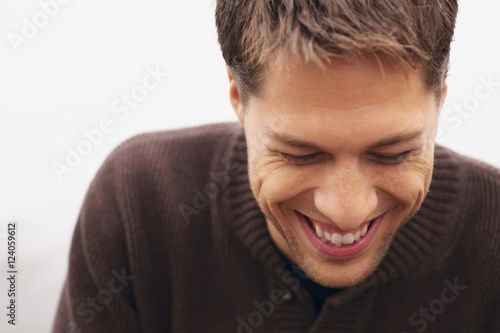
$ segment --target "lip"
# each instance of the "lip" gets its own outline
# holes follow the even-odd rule
[[[344,259],[356,256],[362,253],[371,243],[384,218],[386,213],[383,214],[374,219],[373,222],[365,235],[356,243],[345,245],[339,247],[335,245],[326,243],[318,237],[306,220],[304,215],[296,211],[295,212],[307,237],[316,250],[320,252],[320,253],[329,257],[340,259]]]
[[[319,221],[308,216],[308,217],[315,225],[317,224],[322,230],[327,231],[330,233],[334,232],[342,235],[349,233],[349,232],[353,234],[357,231],[360,231],[374,219],[366,222],[359,226],[356,230],[348,231],[341,230],[341,229],[335,226]],[[299,213],[303,216],[305,216],[303,214]]]

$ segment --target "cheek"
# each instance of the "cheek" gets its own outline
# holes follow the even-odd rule
[[[429,186],[432,173],[432,160],[430,161],[423,161],[410,163],[386,170],[378,175],[380,182],[378,188],[382,192],[399,201],[406,204],[414,204],[416,201],[421,202],[427,191]]]
[[[265,200],[270,203],[274,202],[287,200],[291,198],[302,191],[308,177],[302,173],[294,171],[275,158],[263,158],[260,163],[255,163],[254,166],[256,182],[260,188],[261,200]]]
[[[313,188],[310,177],[311,173],[310,168],[299,168],[288,166],[282,161],[280,157],[272,156],[256,156],[249,170],[250,178],[252,189],[258,201],[263,209],[275,215],[281,214],[281,210],[285,208],[284,205],[290,204],[291,202],[300,201],[298,197],[303,195]]]

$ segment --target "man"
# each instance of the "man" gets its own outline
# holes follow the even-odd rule
[[[141,135],[121,145],[109,157],[91,185],[76,228],[71,251],[69,272],[54,327],[55,332],[500,332],[499,306],[500,292],[500,170],[435,145],[438,117],[447,92],[446,76],[457,8],[456,0],[372,1],[326,0],[322,1],[218,0],[216,20],[222,52],[227,64],[231,103],[241,124],[220,124]]]

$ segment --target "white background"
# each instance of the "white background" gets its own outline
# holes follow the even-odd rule
[[[24,17],[30,20],[41,8],[37,1],[0,1],[0,226],[5,234],[7,221],[18,221],[19,233],[18,325],[14,328],[6,324],[5,310],[0,310],[0,332],[49,332],[67,268],[67,260],[72,233],[82,201],[90,181],[105,158],[119,143],[138,133],[212,122],[236,120],[228,101],[225,67],[216,40],[213,15],[215,6],[212,0],[167,1],[149,0],[72,1],[60,7],[57,14],[16,52],[9,38],[9,33],[21,34]],[[480,76],[500,83],[500,47],[498,42],[500,2],[477,0],[461,3],[452,55],[448,98],[444,109],[456,120],[441,121],[441,128],[446,138],[442,143],[458,151],[500,166],[500,112],[500,86],[474,106],[475,91],[480,84]],[[81,131],[95,129],[103,118],[109,118],[115,127],[72,172],[59,181],[51,167],[54,161],[64,163],[67,145],[74,149],[84,138]],[[123,94],[140,85],[148,67],[157,67],[169,73],[163,82],[123,119],[111,110],[111,104]],[[7,287],[5,281],[6,248],[4,240],[0,247],[0,309],[5,309]],[[454,105],[468,105],[467,118],[453,111]]]

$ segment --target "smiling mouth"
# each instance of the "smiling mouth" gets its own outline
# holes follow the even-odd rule
[[[307,215],[303,215],[306,221],[309,226],[323,242],[330,245],[334,245],[338,247],[342,247],[348,245],[356,243],[362,240],[366,235],[374,223],[375,219],[372,220],[361,228],[354,232],[341,233],[326,229],[318,224],[313,222]]]
[[[300,225],[310,243],[315,249],[319,255],[337,259],[349,259],[366,253],[372,244],[378,231],[384,220],[387,213],[386,212],[372,220],[364,223],[355,230],[349,232],[345,232],[333,225],[322,222],[306,216],[296,211],[295,211]]]

